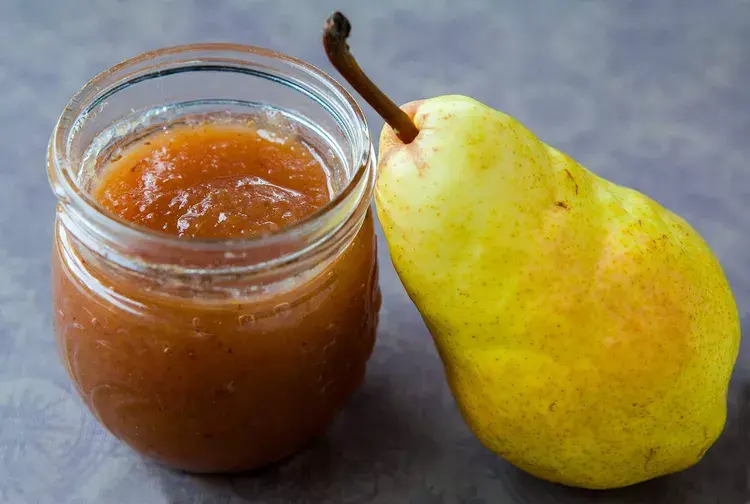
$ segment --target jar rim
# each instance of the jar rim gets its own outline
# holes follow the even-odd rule
[[[99,225],[131,238],[143,238],[157,246],[162,245],[201,251],[229,251],[269,245],[310,233],[322,219],[344,204],[360,185],[373,161],[374,152],[367,123],[363,112],[353,97],[339,82],[317,67],[298,58],[279,52],[257,46],[220,42],[210,42],[171,46],[145,52],[117,63],[93,77],[74,94],[64,109],[53,129],[48,152],[48,174],[57,197],[87,211],[87,216]],[[190,56],[191,53],[199,53],[193,59],[176,61],[178,67],[187,68],[203,62],[228,62],[247,66],[264,66],[248,57],[269,58],[303,72],[336,96],[354,119],[355,134],[359,136],[351,176],[344,187],[325,205],[293,224],[271,231],[246,237],[212,238],[178,237],[137,225],[109,212],[87,191],[81,188],[70,169],[70,161],[66,145],[78,122],[86,117],[99,101],[140,76],[159,71],[159,58],[183,55]],[[238,58],[212,57],[211,53],[231,52]],[[309,95],[320,104],[330,99]],[[134,70],[115,79],[119,74]]]

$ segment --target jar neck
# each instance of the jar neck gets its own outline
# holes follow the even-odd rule
[[[258,283],[273,282],[314,268],[339,254],[351,241],[360,227],[371,200],[375,175],[375,156],[363,114],[349,94],[337,83],[317,69],[293,58],[257,48],[225,44],[201,44],[153,51],[124,62],[95,77],[74,96],[55,127],[48,150],[48,171],[51,185],[59,200],[58,225],[61,245],[99,264],[127,275],[167,279],[172,282],[194,285],[209,282],[216,286],[249,278]],[[243,239],[211,240],[178,238],[139,228],[108,213],[91,197],[89,182],[97,176],[95,170],[86,171],[91,152],[103,152],[108,145],[136,132],[142,116],[149,119],[148,128],[174,118],[169,115],[183,109],[186,102],[204,108],[219,105],[223,107],[240,107],[249,104],[266,103],[300,119],[301,123],[313,125],[340,170],[333,200],[323,208],[299,222],[271,234]]]
[[[356,237],[368,212],[374,184],[374,162],[370,161],[363,177],[345,204],[321,214],[312,221],[308,233],[296,232],[293,239],[287,238],[270,241],[254,240],[246,248],[236,241],[216,242],[204,247],[197,247],[189,240],[183,240],[184,244],[165,246],[142,236],[107,236],[88,217],[72,206],[58,205],[56,239],[60,254],[68,265],[86,271],[85,275],[106,276],[111,279],[118,278],[124,282],[132,282],[135,278],[147,288],[158,288],[172,296],[192,297],[199,292],[203,295],[247,294],[248,290],[261,293],[267,288],[273,288],[293,277],[312,278],[324,270],[343,253]]]

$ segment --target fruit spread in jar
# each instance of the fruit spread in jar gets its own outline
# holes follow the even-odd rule
[[[302,448],[310,439],[322,432],[361,380],[374,342],[380,299],[372,218],[369,210],[348,244],[331,253],[314,274],[292,276],[275,288],[222,296],[176,295],[153,287],[153,280],[97,266],[77,252],[64,228],[58,224],[53,265],[54,302],[56,333],[61,354],[82,398],[105,427],[135,450],[176,468],[200,472],[241,471],[276,461]],[[89,193],[111,216],[151,232],[188,240],[251,239],[289,227],[322,212],[334,196],[330,174],[315,149],[293,133],[255,125],[250,121],[226,122],[204,121],[161,128],[133,141],[106,159]]]

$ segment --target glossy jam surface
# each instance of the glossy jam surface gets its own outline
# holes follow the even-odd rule
[[[104,207],[124,219],[144,227],[182,237],[207,238],[229,238],[253,235],[278,229],[301,220],[330,201],[331,191],[326,171],[312,149],[296,137],[247,124],[228,124],[202,123],[193,125],[177,125],[153,134],[125,150],[107,169],[93,191],[94,196]]]
[[[242,471],[273,462],[296,452],[314,437],[320,435],[361,381],[374,343],[380,302],[373,221],[369,212],[350,243],[317,266],[263,293],[253,293],[249,279],[243,294],[207,298],[198,287],[190,296],[172,294],[168,283],[141,276],[121,275],[104,260],[78,247],[59,218],[53,259],[53,291],[56,338],[65,364],[81,396],[101,423],[135,450],[176,468],[200,472]],[[239,237],[263,232],[298,221],[327,203],[331,196],[326,170],[302,141],[262,132],[249,126],[203,125],[159,131],[122,150],[122,157],[109,162],[91,193],[111,212],[138,225],[189,239],[193,237]]]

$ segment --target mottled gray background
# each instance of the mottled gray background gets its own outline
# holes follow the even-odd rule
[[[200,478],[167,471],[135,456],[98,427],[74,395],[53,348],[50,319],[48,254],[55,205],[45,175],[45,146],[54,121],[73,92],[89,77],[122,59],[161,46],[200,41],[228,41],[260,45],[290,53],[330,70],[318,42],[322,21],[334,8],[343,8],[355,24],[351,44],[366,70],[399,102],[450,92],[470,95],[520,118],[543,138],[606,177],[643,190],[688,219],[716,250],[734,288],[746,331],[750,330],[750,47],[750,0],[628,0],[468,1],[430,0],[328,1],[0,0],[0,407],[0,502],[16,504],[114,504],[365,503],[607,503],[750,504],[750,344],[744,344],[731,389],[729,419],[723,437],[699,465],[685,472],[620,491],[592,493],[558,487],[527,476],[484,450],[463,424],[444,383],[442,369],[427,332],[396,279],[381,242],[385,302],[379,339],[364,385],[324,439],[290,462],[249,476]],[[378,132],[382,122],[367,109],[371,128]]]

